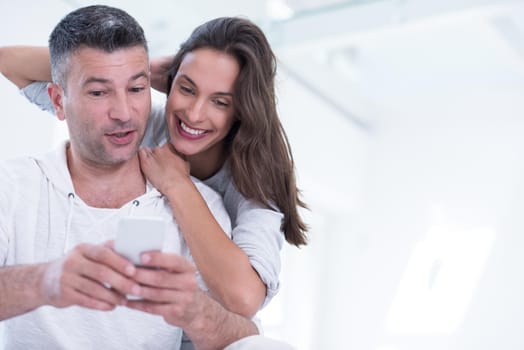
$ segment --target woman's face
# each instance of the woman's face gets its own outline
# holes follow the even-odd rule
[[[234,57],[222,52],[207,48],[201,48],[186,54],[173,81],[166,105],[166,117],[172,143],[178,152],[188,156],[196,155],[210,157],[221,157],[223,149],[223,140],[228,133],[234,121],[234,98],[233,94],[235,82],[239,73],[239,65]]]

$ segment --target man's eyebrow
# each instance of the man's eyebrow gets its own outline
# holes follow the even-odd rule
[[[84,86],[89,84],[92,83],[96,83],[107,84],[112,82],[112,80],[111,79],[96,77],[89,77],[83,84]],[[129,81],[134,81],[143,77],[148,79],[148,75],[145,71],[141,71],[130,78]]]
[[[83,85],[85,86],[92,83],[99,83],[106,84],[111,82],[111,80],[103,78],[93,77],[91,77],[84,81]]]
[[[129,81],[133,81],[143,77],[146,78],[148,78],[148,74],[144,71],[142,71],[132,76],[129,80]]]

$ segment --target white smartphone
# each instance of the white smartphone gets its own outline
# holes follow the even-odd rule
[[[140,254],[147,251],[162,250],[164,240],[165,228],[166,224],[165,220],[159,217],[125,217],[120,220],[116,237],[114,243],[114,250],[132,262],[136,265],[140,265]]]

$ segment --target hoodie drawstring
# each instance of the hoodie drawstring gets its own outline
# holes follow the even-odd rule
[[[64,254],[68,251],[69,243],[69,233],[73,215],[74,207],[74,201],[75,197],[74,193],[70,192],[68,195],[69,201],[69,209],[65,233],[65,239],[63,252]]]
[[[135,208],[139,206],[140,205],[140,201],[135,199],[135,200],[132,201],[132,205],[130,207],[129,212],[129,216],[133,216],[133,215]]]

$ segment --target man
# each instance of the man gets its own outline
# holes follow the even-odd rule
[[[67,122],[71,140],[58,150],[44,155],[3,162],[0,166],[0,261],[0,319],[5,321],[7,349],[54,348],[179,349],[183,328],[197,349],[219,349],[234,343],[229,349],[252,348],[256,342],[267,342],[262,338],[247,337],[258,333],[256,326],[249,320],[229,312],[201,291],[196,280],[194,266],[185,257],[188,253],[175,223],[171,222],[163,252],[151,252],[142,256],[142,263],[155,269],[138,268],[112,250],[107,241],[113,239],[119,218],[130,215],[162,217],[166,220],[173,221],[169,207],[159,192],[149,186],[140,171],[137,150],[144,133],[150,107],[150,88],[147,46],[142,29],[135,20],[123,11],[105,6],[91,6],[74,11],[61,20],[50,36],[50,46],[53,81],[48,90],[59,119]],[[224,208],[220,206],[210,208],[227,232],[228,224]],[[205,198],[214,204],[216,194],[202,184],[197,184]],[[128,294],[139,296],[142,300],[126,300]]]

